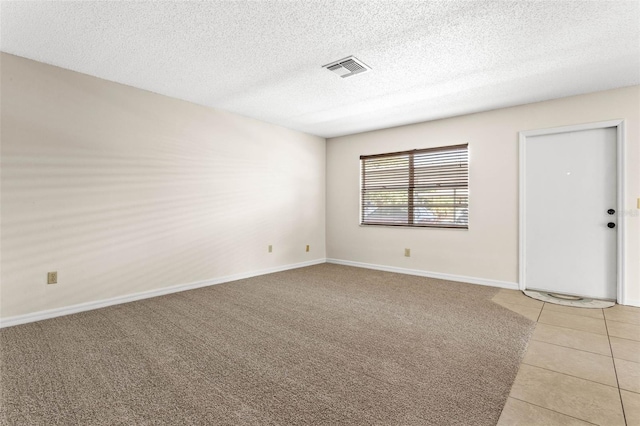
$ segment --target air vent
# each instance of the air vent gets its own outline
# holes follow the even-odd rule
[[[347,57],[323,66],[325,68],[335,73],[343,78],[348,77],[365,72],[370,70],[372,68],[369,67],[361,61],[352,56]]]

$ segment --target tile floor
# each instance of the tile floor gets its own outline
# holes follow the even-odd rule
[[[538,323],[528,347],[498,425],[619,425],[640,426],[640,308],[617,305],[606,309],[585,309],[561,306],[531,299],[517,290],[500,290],[493,301]]]

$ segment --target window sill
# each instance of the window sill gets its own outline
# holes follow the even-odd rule
[[[415,225],[411,226],[403,225],[393,225],[371,224],[359,224],[359,227],[371,227],[382,228],[405,229],[437,229],[452,230],[456,230],[469,231],[469,226],[453,226],[431,225]]]

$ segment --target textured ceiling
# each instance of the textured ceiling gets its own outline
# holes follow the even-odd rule
[[[640,84],[640,1],[386,1],[296,1],[134,2],[2,2],[0,6],[1,29],[0,50],[13,54],[204,105],[223,109],[324,137],[329,137],[631,85]],[[343,79],[320,66],[353,54],[373,69],[368,72]]]

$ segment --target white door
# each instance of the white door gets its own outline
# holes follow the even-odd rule
[[[526,288],[603,299],[616,299],[617,283],[617,209],[616,128],[605,128],[525,137],[524,206],[525,210],[524,275]]]

